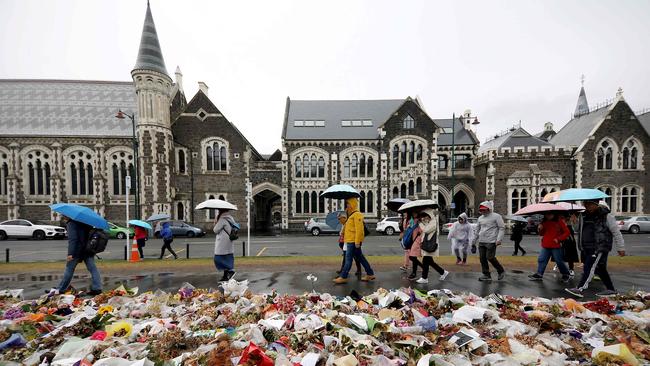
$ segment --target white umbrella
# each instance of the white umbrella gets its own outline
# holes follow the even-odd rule
[[[197,205],[195,209],[199,210],[204,209],[209,209],[232,210],[237,210],[236,206],[226,201],[218,199],[209,199]]]
[[[437,209],[439,206],[434,200],[428,199],[424,200],[417,200],[406,203],[400,207],[399,206],[398,212],[403,212],[409,210],[418,208],[419,209],[430,208]]]

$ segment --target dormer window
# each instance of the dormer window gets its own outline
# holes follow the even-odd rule
[[[403,123],[403,128],[406,129],[413,129],[415,126],[415,122],[413,118],[409,115],[407,114],[405,118],[404,116]]]

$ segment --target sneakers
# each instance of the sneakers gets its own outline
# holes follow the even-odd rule
[[[614,296],[618,295],[618,292],[614,290],[607,290],[600,292],[596,294],[596,296],[603,297],[607,297]]]
[[[233,279],[236,274],[236,272],[234,271],[228,271],[227,274],[227,280]]]
[[[538,273],[535,273],[528,276],[529,280],[534,281],[541,281],[543,280],[543,276]]]
[[[373,275],[366,275],[360,278],[362,279],[359,280],[366,282],[372,281],[376,279],[377,278]]]
[[[419,278],[416,282],[416,283],[421,284],[427,284],[429,283],[428,279],[423,278]]]
[[[406,278],[409,280],[415,280],[417,277],[417,275],[415,274],[411,274]]]
[[[455,264],[457,265],[461,265],[462,261],[459,259],[458,258]]]
[[[505,277],[505,272],[502,272],[498,274],[498,278],[496,278],[500,281],[504,279]]]
[[[399,269],[403,272],[407,272],[408,268],[407,266],[401,266]]]
[[[450,272],[446,270],[445,270],[443,274],[441,275],[440,276],[440,281],[444,281],[447,276],[448,276]]]
[[[480,276],[478,280],[483,282],[487,282],[492,281],[491,276],[487,275]]]
[[[583,298],[584,296],[579,288],[565,288],[565,291],[579,298]]]
[[[569,273],[570,276],[573,277],[575,276],[575,274],[574,270],[570,270]]]
[[[563,275],[561,278],[561,282],[566,284],[566,283],[570,282],[570,281],[572,277],[573,276],[567,275]]]
[[[52,296],[57,295],[59,294],[59,290],[55,288],[51,288],[50,290],[45,290],[45,293],[49,295],[47,296]]]
[[[336,284],[344,284],[348,282],[347,278],[338,277],[333,280],[333,282]]]
[[[558,269],[557,265],[554,265],[553,270],[555,272],[559,271],[558,270]]]
[[[525,256],[526,252],[522,250],[522,252],[521,256]]]

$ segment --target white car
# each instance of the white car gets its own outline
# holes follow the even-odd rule
[[[31,222],[27,220],[19,219],[17,220],[13,220],[5,221],[0,223],[0,240],[4,240],[8,238],[32,238],[38,240],[43,240],[47,238],[66,238],[66,229],[58,226],[49,225],[38,222]]]
[[[379,222],[378,222],[376,227],[376,231],[388,235],[392,235],[400,232],[399,225],[400,217],[388,217]]]

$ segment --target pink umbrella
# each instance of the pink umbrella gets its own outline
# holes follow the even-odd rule
[[[573,203],[565,202],[559,202],[555,204],[563,207],[568,211],[584,211],[585,209],[585,207],[581,205]]]
[[[536,204],[532,204],[522,208],[515,213],[515,215],[529,215],[542,213],[556,211],[568,211],[567,209],[561,206],[556,204],[544,203],[538,203]]]

